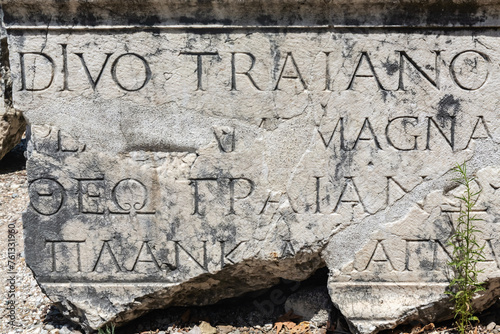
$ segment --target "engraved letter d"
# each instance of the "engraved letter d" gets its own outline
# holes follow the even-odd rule
[[[21,91],[25,90],[28,91],[41,91],[46,89],[50,87],[53,81],[54,77],[55,66],[53,59],[49,56],[43,53],[39,52],[24,52],[26,53],[19,52],[20,57],[21,77]],[[47,81],[47,83],[44,87],[36,88],[34,82],[34,78],[36,73],[33,73],[33,82],[31,87],[27,87],[26,82],[26,74],[25,59],[25,55],[31,55],[34,57],[42,57],[50,63],[51,71],[50,77]],[[33,66],[33,71],[37,70],[37,66]]]

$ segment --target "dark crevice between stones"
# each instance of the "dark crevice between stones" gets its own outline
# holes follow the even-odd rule
[[[303,281],[294,281],[282,279],[280,283],[267,289],[247,293],[239,297],[226,299],[212,305],[189,307],[172,307],[164,309],[154,310],[139,318],[115,330],[117,334],[131,334],[149,331],[162,330],[167,331],[168,327],[184,328],[199,325],[201,321],[206,321],[214,327],[219,326],[231,326],[237,328],[247,327],[249,329],[258,326],[263,327],[267,324],[274,324],[278,318],[286,313],[285,304],[289,297],[302,291],[318,288],[323,288],[327,291],[328,268],[324,267],[319,269],[309,278]],[[330,328],[343,328],[346,333],[347,324],[341,313],[331,305],[329,318]],[[297,319],[305,321],[310,319]]]
[[[26,154],[25,154],[27,146],[27,139],[22,139],[20,143],[16,146],[1,159],[0,160],[0,174],[6,174],[26,169]]]
[[[52,305],[47,308],[45,319],[43,321],[44,324],[50,324],[55,328],[60,329],[64,327],[70,330],[79,331],[83,333],[82,328],[77,324],[70,322],[59,310],[55,305]]]
[[[5,106],[11,108],[13,107],[12,92],[12,80],[10,70],[9,47],[7,37],[3,37],[0,42],[1,52],[0,64],[1,68],[0,73],[2,80],[3,95]]]

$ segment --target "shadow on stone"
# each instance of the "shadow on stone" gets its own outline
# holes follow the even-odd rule
[[[17,171],[26,169],[26,159],[25,154],[27,147],[27,140],[22,138],[22,141],[16,146],[0,160],[0,174],[5,174]]]
[[[479,323],[485,328],[491,326],[491,322],[500,323],[500,300],[499,300],[487,309],[480,313],[476,314],[479,319]],[[437,332],[434,330],[424,331],[423,328],[428,324],[424,322],[415,321],[408,324],[403,324],[393,329],[389,330],[384,330],[378,333],[381,334],[393,334],[414,333],[418,333]],[[455,328],[453,319],[441,322],[435,324],[435,328],[444,332],[446,331],[450,333],[457,333]],[[495,328],[496,332],[490,329],[487,329],[487,333],[496,333],[500,332]],[[482,334],[484,332],[478,331]],[[420,330],[417,329],[419,326]]]
[[[79,325],[69,322],[63,315],[56,307],[52,305],[48,310],[45,318],[43,322],[45,329],[49,328],[55,328],[60,329],[59,334],[69,333],[84,333]]]
[[[153,311],[116,330],[116,334],[129,334],[155,330],[166,331],[173,328],[181,329],[196,326],[204,321],[217,328],[219,332],[231,332],[237,329],[257,333],[268,332],[279,317],[285,315],[289,310],[290,300],[294,299],[296,304],[298,294],[311,295],[311,291],[317,291],[312,298],[321,299],[327,291],[326,287],[328,275],[328,271],[326,267],[318,270],[315,274],[305,281],[291,281],[283,279],[279,284],[267,289],[248,293],[240,297],[223,300],[217,304],[197,307],[175,307]],[[325,334],[329,324],[333,324],[330,328],[348,328],[340,313],[329,300],[328,311],[322,310],[323,318],[326,314],[326,319],[319,320],[318,327],[325,328]],[[311,319],[302,318],[296,321],[310,321]],[[308,302],[304,300],[304,307]],[[342,331],[334,331],[338,334]],[[348,333],[347,329],[342,332]],[[324,291],[320,291],[323,287]]]

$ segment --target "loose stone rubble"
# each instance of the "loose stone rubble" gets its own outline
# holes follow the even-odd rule
[[[326,288],[320,287],[315,287],[311,288],[307,288],[288,297],[285,304],[285,310],[302,317],[303,319],[307,319],[317,326],[326,326],[329,322],[333,323],[335,319],[330,319],[332,312],[332,304]]]
[[[5,35],[5,31],[0,26],[0,43],[2,43],[2,47],[0,51],[0,159],[19,143],[25,131],[26,126],[26,122],[21,112],[12,107],[11,88],[12,83],[10,79],[10,68],[8,60],[9,55],[7,45],[7,39]]]
[[[397,15],[386,17],[380,3],[311,1],[303,6],[293,1],[227,1],[199,3],[167,1],[168,6],[147,0],[141,7],[102,0],[84,6],[78,2],[44,2],[33,0],[2,1],[7,32],[14,107],[25,115],[32,126],[32,151],[28,164],[30,204],[24,216],[26,260],[44,291],[69,317],[89,331],[110,323],[123,324],[152,309],[170,306],[205,305],[275,284],[281,278],[301,281],[326,264],[330,271],[328,287],[332,301],[347,318],[353,331],[371,333],[419,318],[433,321],[452,317],[446,289],[452,273],[447,265],[451,252],[448,243],[461,203],[454,197],[464,190],[453,182],[450,170],[463,160],[477,174],[476,187],[482,190],[477,207],[486,259],[482,276],[488,289],[475,300],[476,309],[487,308],[500,296],[500,280],[497,190],[500,186],[500,120],[497,116],[500,72],[496,30],[499,7],[486,1],[468,7],[444,6],[445,15],[435,22],[432,5],[420,5],[414,19],[404,22]],[[253,9],[242,16],[243,4]]]

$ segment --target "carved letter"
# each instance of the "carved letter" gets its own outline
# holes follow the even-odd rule
[[[365,120],[354,144],[352,150],[355,150],[357,145],[360,140],[369,141],[369,140],[373,140],[377,149],[382,149],[377,138],[371,125],[368,118],[365,118]],[[366,137],[362,137],[363,132],[365,129],[365,127],[369,130],[370,136]]]
[[[434,49],[435,57],[435,80],[431,79],[429,75],[411,58],[408,55],[405,51],[396,51],[400,53],[399,80],[399,85],[397,90],[405,90],[404,81],[403,76],[404,78],[405,60],[406,60],[433,86],[439,90],[440,65],[441,60],[440,57],[440,51]]]
[[[369,57],[367,51],[362,51],[361,55],[355,70],[352,76],[349,84],[347,90],[351,90],[353,89],[354,81],[356,77],[373,77],[375,80],[377,84],[379,90],[385,90],[383,86],[381,84],[376,74],[375,70]],[[372,74],[357,74],[357,73],[360,68],[363,61],[363,59],[365,59]]]
[[[48,216],[56,214],[62,207],[65,197],[65,190],[59,182],[53,179],[47,178],[41,178],[32,181],[29,186],[30,203],[34,210],[40,214]]]
[[[111,69],[112,76],[113,80],[122,90],[129,91],[137,91],[143,88],[150,80],[152,75],[150,67],[148,63],[145,58],[135,53],[126,53],[117,57],[113,63]],[[120,59],[126,56],[132,56],[138,58],[142,63],[144,67],[145,74],[144,80],[140,86],[136,88],[131,87],[129,88],[125,87],[118,79],[117,75],[116,68]]]
[[[394,121],[400,119],[402,120],[403,127],[406,129],[406,126],[410,124],[414,127],[417,125],[418,119],[417,117],[409,116],[400,116],[402,117],[397,117],[389,121],[386,127],[386,137],[389,145],[390,145],[398,150],[405,151],[417,150],[417,138],[420,136],[414,135],[414,140],[413,147],[411,147],[405,148],[396,146],[390,137],[389,132],[390,127],[393,122]],[[410,121],[414,119],[414,122]]]
[[[315,213],[321,213],[320,204],[321,204],[320,193],[320,181],[321,177],[315,177],[316,181],[316,206]]]
[[[76,250],[76,259],[72,258],[72,260],[76,260],[76,272],[82,272],[81,264],[80,249],[80,244],[85,242],[85,240],[46,240],[45,243],[50,245],[50,252],[52,260],[52,264],[51,269],[52,272],[58,272],[58,263],[62,264],[65,268],[60,271],[68,272],[70,268],[70,264],[75,264],[75,261],[70,261],[69,257],[72,255],[71,252]],[[62,254],[66,256],[66,257],[62,263],[58,258],[58,254]],[[60,245],[61,246],[56,248],[56,245]],[[74,248],[72,247],[69,246],[74,246]]]
[[[200,209],[200,205],[202,197],[200,194],[199,187],[199,182],[206,181],[213,181],[217,182],[217,178],[201,178],[199,179],[193,179],[189,180],[191,181],[190,183],[193,187],[194,207],[193,215],[197,214],[198,215],[203,216],[205,215],[205,211]]]
[[[206,271],[208,271],[208,261],[207,252],[206,241],[203,241],[203,261],[202,259],[203,264],[202,264],[189,252],[178,242],[180,241],[175,241],[176,259],[176,267],[179,268],[180,264],[180,258],[179,260],[180,251],[178,250],[182,249],[199,267]]]
[[[454,149],[454,145],[455,125],[455,120],[456,122],[455,116],[450,116],[451,120],[451,123],[450,138],[447,138],[446,136],[439,126],[434,120],[432,117],[428,117],[427,138],[426,150],[430,150],[431,128],[431,123],[432,125],[433,123],[440,133],[450,146],[452,150]]]
[[[283,241],[284,243],[282,249],[280,258],[284,258],[289,256],[293,256],[295,255],[295,251],[292,244],[290,240],[285,240]]]
[[[249,72],[251,71],[255,64],[255,56],[252,54],[248,52],[232,52],[231,63],[232,75],[231,86],[231,90],[237,90],[236,85],[236,74],[242,75],[246,75],[252,84],[257,90],[261,91],[261,90],[257,85],[254,80],[251,76]],[[245,71],[238,71],[237,73],[236,67],[236,63],[235,59],[237,54],[245,55],[249,57],[251,61],[250,67]]]
[[[488,257],[493,259],[485,259],[482,261],[487,262],[495,262],[496,267],[499,269],[500,269],[500,263],[498,259],[498,256],[493,248],[492,239],[487,239],[486,241],[485,239],[485,244],[483,246],[484,248],[489,249],[489,251],[487,255],[491,255]]]
[[[415,239],[417,240],[406,239],[406,245],[405,266],[404,271],[414,271],[415,268],[418,271],[434,271],[443,269],[443,264],[446,264],[451,258],[450,254],[441,241],[437,239],[434,240],[430,239]]]
[[[259,215],[261,215],[267,212],[271,213],[269,214],[273,214],[277,211],[281,198],[282,194],[279,192],[269,191],[269,194],[265,201],[264,205],[259,213]],[[269,212],[268,210],[269,207]]]
[[[217,126],[219,127],[214,127],[214,134],[218,143],[219,149],[223,152],[227,153],[232,152],[235,150],[235,129],[230,127],[224,126]]]
[[[54,77],[55,66],[53,60],[50,56],[40,52],[29,52],[21,53],[20,51],[19,56],[20,54],[21,80],[21,87],[20,91],[26,90],[27,91],[41,91],[46,89],[50,87],[53,81]],[[37,67],[35,66],[35,62],[33,62],[33,80],[32,87],[27,87],[25,60],[25,55],[29,55],[40,56],[50,63],[51,69],[50,79],[49,79],[47,84],[43,87],[39,88],[34,87],[34,78],[37,71]]]
[[[196,91],[201,90],[199,91],[204,91],[202,83],[202,75],[203,71],[202,62],[202,56],[218,56],[218,52],[180,52],[180,54],[185,55],[193,55],[197,56],[197,70],[196,68],[197,76],[197,87]]]
[[[106,57],[102,66],[95,80],[93,78],[88,68],[83,56],[83,53],[75,53],[80,59],[88,79],[91,86],[94,91],[96,90],[96,87],[100,79],[106,65],[110,57],[113,53],[106,53]]]
[[[104,194],[105,186],[104,182],[104,178],[99,178],[97,179],[77,179],[78,183],[78,191],[79,211],[80,213],[99,214],[104,214],[104,199],[100,197]]]
[[[63,71],[63,88],[60,90],[63,91],[68,90],[69,92],[68,83],[68,78],[69,74],[68,72],[67,53],[67,44],[59,44],[62,46],[63,66],[62,73]]]
[[[434,246],[433,263],[432,270],[434,270],[441,269],[442,264],[445,264],[452,259],[451,255],[445,247],[441,241],[436,239],[435,241],[434,239]],[[439,263],[439,253],[443,254],[446,261],[442,261],[442,263]],[[441,258],[443,257],[442,255]]]
[[[149,241],[143,241],[143,242],[140,248],[136,259],[130,271],[135,271],[136,267],[139,262],[144,263],[151,263],[153,264],[155,269],[160,270],[161,270],[160,266],[152,251],[150,246],[149,245]],[[147,256],[147,260],[141,257],[144,248],[146,249]]]
[[[284,63],[277,81],[274,90],[279,90],[279,85],[280,81],[282,78],[289,79],[295,79],[293,80],[299,79],[300,82],[305,90],[307,90],[307,87],[305,82],[299,70],[295,60],[292,54],[292,52],[288,52],[285,59]],[[293,70],[288,70],[286,69],[289,57],[291,59],[291,63]]]
[[[455,68],[455,64],[458,58],[466,53],[474,53],[480,56],[484,60],[488,63],[490,62],[489,57],[485,54],[481,52],[473,50],[467,50],[459,53],[453,58],[450,64],[450,70],[451,76],[454,82],[461,88],[465,90],[470,90],[468,91],[476,90],[482,87],[487,80],[489,75],[488,69],[486,69],[486,73],[483,80],[479,83],[477,83],[473,86],[467,86],[459,81],[457,76],[457,72]],[[478,63],[477,59],[471,60],[473,59],[467,59],[466,61],[471,70],[469,73],[479,73],[478,67]]]
[[[235,214],[234,206],[235,202],[235,200],[239,200],[244,199],[248,197],[253,193],[254,189],[254,182],[249,179],[245,178],[232,178],[234,179],[230,179],[229,188],[230,186],[230,209],[229,214]],[[238,196],[235,195],[235,186],[240,184],[240,182],[243,182],[247,184],[248,191],[245,194]],[[241,185],[240,187],[237,188],[241,188]]]
[[[331,91],[331,78],[330,69],[329,56],[331,52],[324,52],[324,53],[326,57],[325,64],[326,64],[325,69],[325,89],[322,91]]]
[[[122,210],[127,213],[134,212],[143,209],[147,201],[148,197],[146,186],[139,181],[134,179],[129,178],[120,181],[116,184],[112,191],[112,198],[114,203]]]
[[[396,181],[393,177],[389,176],[387,176],[387,190],[386,203],[387,205],[391,205],[399,199],[403,197],[409,191],[402,187],[400,183]]]
[[[109,240],[103,240],[103,243],[97,259],[94,266],[93,267],[92,271],[95,272],[103,256],[104,250],[106,249],[110,257],[111,261],[111,262],[117,270],[118,271],[122,271],[118,262],[109,244]],[[109,268],[103,266],[103,271],[108,271]]]
[[[339,129],[340,139],[340,148],[341,150],[345,150],[344,139],[344,128],[343,119],[341,116],[337,122],[334,129],[329,137],[327,142],[323,133],[321,129],[319,127],[318,130],[319,133],[325,148],[328,148],[337,130],[337,128]]]
[[[353,177],[345,177],[345,183],[335,208],[332,212],[337,212],[342,203],[350,203],[354,205],[360,204],[363,208],[364,211],[366,211],[360,197],[359,193],[355,184],[354,183]]]
[[[226,255],[225,251],[225,247],[226,243],[225,241],[218,241],[220,242],[221,252],[221,260],[220,258],[221,265],[221,269],[223,269],[226,263],[225,260],[229,261],[232,265],[239,261],[236,258],[240,258],[241,259],[244,255],[245,251],[247,250],[245,244],[245,247],[239,247],[242,245],[246,243],[248,241],[242,241],[236,244],[236,246],[230,250]],[[232,259],[231,260],[230,256],[233,255],[237,257]]]
[[[483,116],[478,116],[478,118],[474,127],[472,133],[466,146],[464,149],[468,149],[470,142],[474,139],[481,139],[492,138],[488,128],[487,127],[485,122]]]
[[[392,263],[387,253],[383,244],[382,243],[383,240],[377,240],[377,242],[369,260],[368,261],[366,265],[362,271],[364,271],[368,269],[372,263],[383,264],[384,264],[390,268],[388,269],[395,270],[395,268]]]

